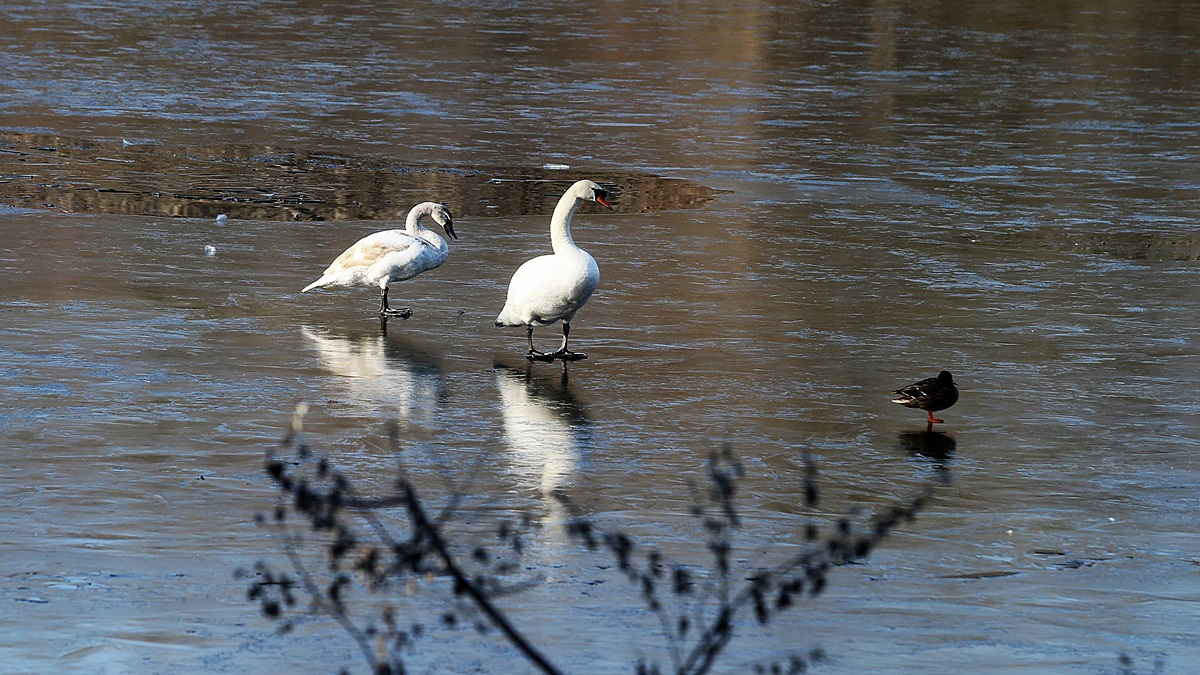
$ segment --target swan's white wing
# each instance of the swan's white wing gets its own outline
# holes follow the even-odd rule
[[[569,255],[559,254],[537,257],[526,262],[514,274],[510,283],[506,304],[497,320],[498,325],[547,325],[561,319],[570,320],[578,310],[589,300],[599,281],[598,268],[590,255],[580,250],[580,255]]]
[[[422,240],[398,229],[373,233],[363,238],[347,249],[328,267],[325,273],[329,274],[348,269],[373,266],[386,258],[399,255],[403,258],[418,254],[426,243]]]
[[[440,266],[446,257],[445,251],[435,247],[423,239],[399,230],[389,230],[368,235],[343,252],[325,271],[321,278],[303,290],[325,286],[380,285],[411,278],[427,270]]]

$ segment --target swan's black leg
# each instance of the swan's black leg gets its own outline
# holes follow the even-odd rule
[[[573,352],[569,350],[569,340],[570,326],[569,322],[563,321],[563,340],[560,349],[550,355],[552,359],[555,358],[560,358],[565,361],[570,360],[580,360],[588,358],[585,353],[577,352]]]
[[[413,314],[411,308],[391,309],[388,303],[388,289],[386,286],[381,288],[381,294],[380,315],[397,317],[407,319]]]
[[[526,356],[528,360],[542,360],[549,361],[553,359],[552,355],[539,351],[534,348],[532,334],[533,336],[533,325],[529,324],[527,327],[527,333],[528,351]]]

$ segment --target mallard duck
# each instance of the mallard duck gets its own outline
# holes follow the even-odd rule
[[[892,401],[910,408],[926,410],[928,414],[928,424],[943,423],[944,420],[934,417],[932,412],[943,410],[953,406],[957,401],[960,395],[949,371],[942,370],[937,377],[930,378],[919,381],[894,392],[899,396]]]

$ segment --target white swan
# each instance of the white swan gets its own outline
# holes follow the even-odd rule
[[[557,357],[571,360],[585,358],[586,354],[570,352],[568,348],[570,322],[576,313],[590,298],[599,283],[599,269],[593,257],[575,244],[571,234],[571,219],[580,202],[586,200],[594,201],[609,209],[613,208],[606,200],[607,192],[597,184],[588,180],[581,180],[572,185],[560,199],[554,211],[550,228],[553,254],[536,257],[523,263],[511,278],[506,303],[495,322],[497,327],[526,326],[530,359],[551,360]],[[547,354],[534,349],[532,336],[534,327],[550,325],[559,320],[563,321],[563,339],[561,347],[555,352]]]
[[[380,315],[406,318],[412,314],[410,309],[390,309],[388,302],[388,288],[391,283],[409,279],[443,264],[448,255],[448,243],[435,232],[421,225],[422,217],[429,216],[439,223],[450,238],[456,239],[451,212],[440,203],[424,202],[413,207],[408,214],[405,230],[390,230],[377,232],[363,238],[343,252],[325,271],[321,278],[305,287],[301,292],[328,286],[378,286],[380,290]]]

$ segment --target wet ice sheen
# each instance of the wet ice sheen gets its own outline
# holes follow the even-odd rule
[[[370,488],[385,488],[396,462],[382,418],[402,420],[405,468],[432,494],[452,483],[478,496],[484,514],[555,516],[547,489],[565,489],[602,522],[626,528],[682,558],[696,558],[687,485],[711,449],[728,439],[746,462],[744,566],[753,567],[800,543],[802,451],[816,453],[829,514],[904,497],[928,480],[946,480],[929,509],[862,565],[836,571],[828,594],[759,633],[748,629],[724,672],[744,672],[747,660],[820,645],[834,657],[824,672],[1095,672],[1114,669],[1122,651],[1146,672],[1159,654],[1173,673],[1195,663],[1194,538],[1197,431],[1195,160],[1196,10],[1156,4],[1100,13],[999,1],[919,15],[902,6],[621,5],[527,3],[516,13],[463,2],[421,8],[261,4],[48,3],[29,1],[0,6],[5,95],[0,114],[0,318],[0,445],[5,452],[0,654],[17,669],[92,672],[330,672],[359,658],[334,626],[316,621],[281,639],[256,615],[231,571],[275,550],[251,515],[271,503],[260,461],[304,400],[307,438]],[[658,654],[657,627],[623,585],[549,529],[528,560],[546,582],[510,599],[512,613],[571,672],[625,671],[638,653]],[[625,188],[614,215],[582,209],[572,229],[602,268],[601,288],[573,324],[572,340],[591,357],[568,370],[524,361],[521,335],[491,327],[516,264],[546,251],[547,209],[576,172]],[[336,252],[423,199],[448,200],[463,234],[444,266],[402,290],[415,315],[380,332],[370,290],[302,297],[298,291]],[[439,632],[420,643],[415,670],[510,672],[518,666],[489,638]],[[938,434],[925,435],[923,416],[887,402],[892,389],[945,368],[954,372],[963,396]],[[571,633],[582,621],[592,628],[584,645]]]

